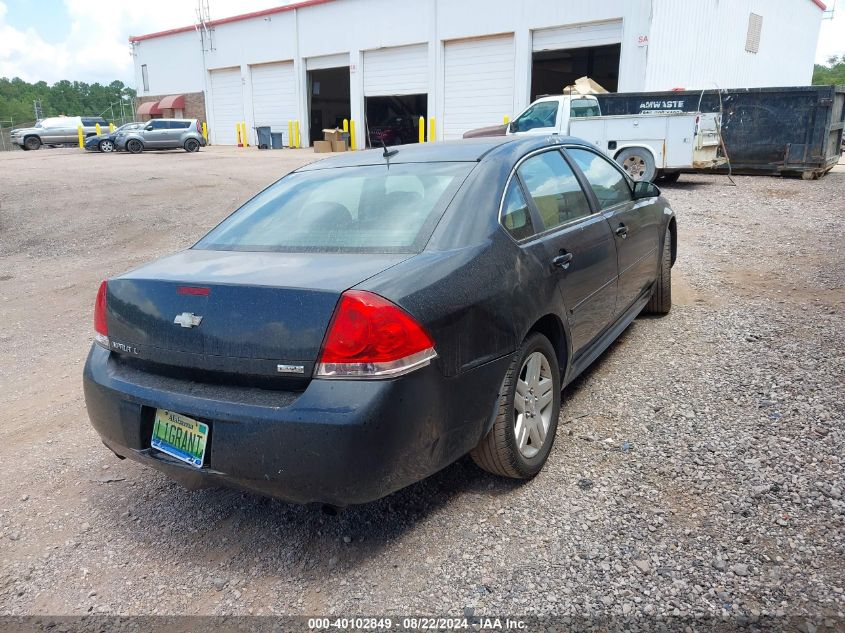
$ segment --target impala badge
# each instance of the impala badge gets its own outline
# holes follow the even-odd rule
[[[191,328],[197,326],[201,323],[203,317],[189,312],[183,312],[175,317],[174,324],[177,324],[184,328]]]

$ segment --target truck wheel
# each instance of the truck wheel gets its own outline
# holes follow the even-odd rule
[[[634,181],[652,181],[656,174],[656,170],[654,160],[651,153],[644,148],[635,147],[625,149],[615,156],[616,161]]]
[[[39,137],[35,136],[30,136],[25,139],[24,143],[24,147],[28,150],[37,150],[41,148],[42,143]]]
[[[139,140],[135,139],[130,139],[126,144],[127,151],[133,154],[137,154],[143,152],[143,144]]]

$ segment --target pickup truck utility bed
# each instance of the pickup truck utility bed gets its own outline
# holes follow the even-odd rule
[[[572,135],[591,142],[608,156],[617,161],[634,180],[653,180],[659,176],[675,179],[681,170],[711,168],[725,162],[719,155],[719,114],[698,112],[639,115],[602,116],[598,100],[592,95],[559,95],[540,98],[532,103],[507,126],[507,135]]]

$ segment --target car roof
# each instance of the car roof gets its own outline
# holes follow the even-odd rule
[[[570,144],[590,146],[586,141],[568,136],[548,135],[550,136],[507,136],[485,137],[430,143],[420,143],[387,147],[389,151],[397,150],[389,159],[391,164],[442,162],[477,162],[489,155],[500,155],[513,154],[517,156],[543,147]],[[347,167],[385,164],[384,149],[371,149],[369,150],[337,153],[299,168],[297,172]]]

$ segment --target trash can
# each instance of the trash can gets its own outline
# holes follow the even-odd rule
[[[271,132],[272,142],[272,149],[283,149],[283,132]]]
[[[258,145],[259,149],[270,149],[272,144],[271,131],[271,126],[257,126],[255,129],[257,134],[258,140]]]

